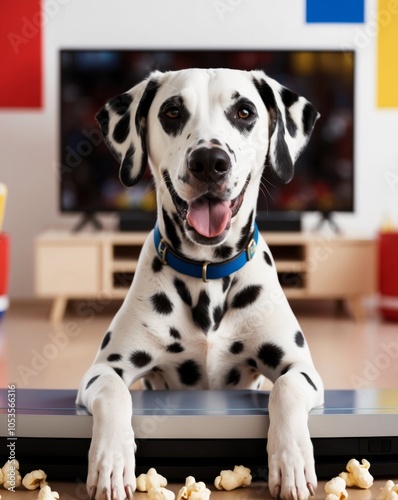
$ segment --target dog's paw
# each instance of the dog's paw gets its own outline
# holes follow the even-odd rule
[[[273,497],[289,500],[305,500],[314,495],[317,484],[313,454],[313,447],[310,438],[309,432],[306,426],[301,427],[299,433],[282,429],[276,425],[275,428],[270,425],[267,448],[268,456],[269,475],[268,482],[270,492]]]
[[[109,436],[109,439],[105,439],[104,435],[98,436],[94,431],[89,453],[89,466],[86,486],[90,499],[101,500],[119,500],[132,499],[136,488],[135,467],[135,444],[132,430],[125,433],[119,432]]]

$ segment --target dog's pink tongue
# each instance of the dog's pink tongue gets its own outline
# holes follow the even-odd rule
[[[225,230],[230,221],[232,214],[231,210],[229,207],[231,202],[205,198],[202,198],[190,204],[188,209],[187,220],[190,226],[194,228],[198,233],[208,238],[217,236]]]

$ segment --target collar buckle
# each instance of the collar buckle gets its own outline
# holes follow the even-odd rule
[[[164,238],[161,238],[161,239],[158,246],[158,254],[160,255],[162,264],[165,266],[167,266],[166,256],[169,248],[169,244],[167,242]]]
[[[246,248],[246,250],[247,260],[250,261],[253,257],[256,251],[257,246],[256,241],[252,238]]]
[[[203,263],[202,268],[202,278],[203,282],[207,283],[209,280],[207,278],[207,268],[210,263],[211,262],[207,261]]]

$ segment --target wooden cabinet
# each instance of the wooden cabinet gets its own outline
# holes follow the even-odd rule
[[[54,322],[62,319],[68,299],[81,298],[92,298],[104,296],[114,299],[123,299],[131,283],[141,248],[148,233],[99,232],[95,233],[74,233],[63,231],[47,231],[37,237],[35,244],[36,256],[36,296],[54,299],[51,318]],[[274,257],[280,281],[288,298],[329,299],[343,299],[349,302],[353,315],[359,320],[363,315],[361,303],[363,296],[375,293],[377,264],[376,243],[373,239],[338,237],[324,238],[315,234],[297,233],[265,233],[264,236]]]

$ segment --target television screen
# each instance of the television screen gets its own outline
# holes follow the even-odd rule
[[[124,188],[118,178],[119,166],[104,143],[94,116],[108,99],[129,89],[148,75],[151,70],[175,70],[192,67],[225,67],[248,70],[261,69],[285,86],[302,95],[312,102],[321,114],[307,147],[296,163],[295,176],[289,184],[283,185],[274,178],[269,169],[265,169],[258,204],[258,220],[272,213],[316,211],[327,213],[334,211],[353,211],[354,205],[353,185],[354,161],[354,52],[338,51],[280,50],[164,50],[153,51],[132,50],[61,50],[60,58],[60,207],[63,212],[78,212],[91,213],[108,211],[129,212],[139,220],[153,220],[156,208],[154,188],[149,169],[143,179],[133,188]]]

